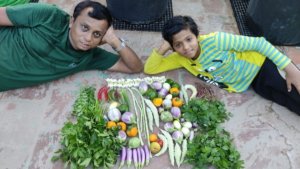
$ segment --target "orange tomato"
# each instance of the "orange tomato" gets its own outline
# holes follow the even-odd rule
[[[153,103],[156,107],[160,107],[162,105],[163,101],[163,99],[161,98],[154,98],[152,102],[153,102]]]
[[[159,139],[158,138],[157,134],[153,133],[149,135],[149,141],[151,142],[155,142]]]
[[[108,121],[106,125],[107,129],[108,128],[116,127],[117,126],[116,122],[112,121]]]
[[[121,130],[126,131],[127,126],[126,123],[122,122],[118,122],[117,125],[118,126],[122,127],[121,128]]]
[[[138,132],[138,128],[137,127],[133,127],[129,129],[126,131],[127,136],[132,137],[133,137],[137,136]]]

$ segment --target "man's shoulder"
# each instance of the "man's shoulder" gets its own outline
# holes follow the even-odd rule
[[[20,5],[12,6],[7,7],[7,11],[10,12],[26,11],[26,12],[30,11],[33,12],[35,11],[44,13],[48,13],[59,12],[64,14],[68,14],[66,12],[61,9],[56,5],[55,4],[41,3],[27,3],[29,4],[24,4]]]

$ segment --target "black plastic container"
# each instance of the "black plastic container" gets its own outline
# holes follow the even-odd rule
[[[163,16],[163,15],[166,11],[167,10],[168,0],[106,0],[107,4],[107,6],[113,17],[119,20],[125,21],[129,22],[133,24],[141,24],[150,23],[158,19]]]
[[[263,36],[272,43],[276,45],[289,45],[293,46],[296,45],[300,45],[300,0],[250,0],[248,5],[247,12],[247,24],[250,30],[258,36]]]

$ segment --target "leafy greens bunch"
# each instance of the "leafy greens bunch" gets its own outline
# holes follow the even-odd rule
[[[192,164],[195,169],[204,169],[213,166],[218,169],[239,169],[243,168],[243,162],[240,158],[240,154],[232,143],[232,139],[230,137],[230,133],[221,127],[220,128],[220,124],[226,121],[230,117],[231,113],[226,111],[224,104],[220,101],[213,99],[209,99],[195,98],[190,101],[182,107],[183,117],[191,121],[199,126],[199,129],[192,141],[192,142],[188,144],[188,148],[185,160],[186,163]]]
[[[116,139],[118,133],[118,129],[106,129],[106,123],[103,117],[103,113],[105,110],[103,104],[99,103],[94,94],[96,89],[92,87],[85,87],[80,90],[80,94],[75,102],[73,111],[73,115],[77,116],[77,122],[73,123],[70,121],[64,124],[64,126],[61,131],[61,142],[62,148],[57,151],[55,156],[52,159],[52,161],[62,160],[65,164],[65,167],[70,166],[71,169],[78,169],[85,168],[89,166],[93,168],[97,168],[101,167],[106,168],[110,168],[115,165],[119,152],[123,146],[119,139]]]

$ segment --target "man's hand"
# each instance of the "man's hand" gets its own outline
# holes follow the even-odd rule
[[[143,69],[143,64],[140,59],[136,54],[130,47],[126,46],[119,51],[117,51],[120,57],[119,61],[108,70],[113,71],[115,71],[127,73],[138,73],[142,71]],[[120,47],[121,43],[120,39],[117,37],[112,26],[107,30],[107,31],[103,38],[102,39],[101,44],[105,44],[106,43],[112,47],[114,49],[116,49]]]
[[[165,55],[165,53],[166,53],[170,50],[172,50],[172,48],[170,44],[165,40],[164,40],[161,45],[157,51],[160,55]]]
[[[113,47],[116,47],[112,45],[117,45],[115,44],[118,40],[119,42],[119,39],[114,32],[114,30],[112,26],[110,26],[110,27],[106,32],[104,36],[101,41],[100,45],[108,43],[106,44],[108,44]]]
[[[286,78],[287,88],[289,92],[292,90],[292,85],[296,88],[299,94],[300,94],[300,71],[291,61],[291,63],[287,65],[284,69],[286,73]]]

